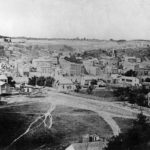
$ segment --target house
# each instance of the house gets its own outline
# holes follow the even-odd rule
[[[75,88],[75,86],[72,81],[62,76],[60,77],[57,79],[56,78],[55,87],[56,87],[58,91],[62,92],[66,92],[73,91]]]
[[[20,86],[20,92],[26,94],[30,94],[31,92],[35,92],[37,90],[41,88],[37,87],[31,85],[23,84],[24,85]]]
[[[8,78],[3,74],[1,74],[0,77],[0,81],[7,83],[8,82]]]
[[[78,143],[74,143],[70,145],[70,146],[65,149],[66,150],[103,150],[103,148],[107,145],[105,143],[101,141],[96,141],[98,142],[92,142]]]
[[[81,86],[86,87],[88,87],[91,83],[92,80],[97,80],[97,77],[93,76],[85,76],[81,78]]]
[[[27,85],[25,85],[20,88],[21,93],[31,93],[33,90],[33,86]]]
[[[8,83],[1,81],[0,82],[0,95],[7,95],[11,94],[11,89],[9,85],[8,84]]]
[[[139,79],[135,77],[131,77],[119,75],[113,76],[115,75],[111,76],[112,78],[112,83],[115,84],[119,84],[123,86],[141,86],[140,81]]]
[[[82,141],[83,143],[92,142],[100,141],[100,137],[96,134],[86,134],[82,136]]]

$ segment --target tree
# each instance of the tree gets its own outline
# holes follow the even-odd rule
[[[137,76],[137,72],[132,70],[127,71],[124,75],[126,76],[135,77]]]
[[[97,85],[97,81],[98,80],[94,79],[91,81],[91,85]]]
[[[150,78],[146,78],[145,81],[146,82],[150,82]]]
[[[89,94],[93,94],[92,93],[94,89],[94,85],[91,84],[87,89],[87,93]]]
[[[75,92],[77,92],[77,94],[80,90],[81,89],[81,85],[80,84],[77,84],[75,85],[76,89],[75,87]]]
[[[29,80],[28,84],[31,85],[35,86],[36,85],[41,86],[45,86],[52,87],[53,84],[55,80],[52,76],[51,78],[50,76],[45,78],[44,76],[39,77],[33,76],[35,77],[29,78]]]
[[[46,81],[45,77],[42,76],[38,78],[37,81],[37,85],[40,86],[44,86],[45,85],[45,81]]]
[[[34,86],[38,83],[37,82],[38,77],[34,76],[35,77],[29,78],[28,84]]]
[[[136,104],[140,106],[148,106],[146,95],[147,95],[149,91],[143,87],[138,89],[134,88],[130,88],[129,87],[125,88],[119,88],[115,90],[114,91],[114,96],[118,97],[118,100],[121,101],[126,101],[132,104]]]
[[[118,135],[119,136],[112,137],[109,141],[105,150],[149,150],[150,148],[149,142],[150,140],[150,123],[149,125],[148,120],[141,112],[137,117],[137,119],[133,122],[132,127],[125,132]]]
[[[8,76],[8,83],[11,87],[15,87],[16,82],[12,80],[14,79],[10,76],[9,78]]]
[[[53,84],[55,80],[53,77],[47,77],[45,82],[46,82],[45,86],[52,87]]]

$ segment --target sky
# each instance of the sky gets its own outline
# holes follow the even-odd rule
[[[109,39],[150,39],[150,0],[0,0],[0,35],[13,36],[26,36],[30,37],[53,38],[74,38],[78,37],[81,38],[86,37],[86,38]]]

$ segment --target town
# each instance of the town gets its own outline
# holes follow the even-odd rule
[[[148,54],[150,50],[149,45],[150,41],[118,41],[112,40],[106,42],[106,49],[103,44],[102,48],[87,50],[64,44],[60,47],[56,49],[52,48],[47,44],[41,44],[37,43],[37,40],[26,39],[6,37],[1,37],[0,50],[0,91],[2,108],[9,107],[18,107],[19,104],[28,105],[32,102],[48,103],[51,102],[50,97],[53,95],[52,103],[57,104],[57,103],[65,105],[72,106],[72,102],[76,101],[75,107],[85,109],[86,105],[95,100],[95,104],[94,111],[98,112],[103,119],[111,126],[114,135],[118,135],[121,131],[114,121],[113,117],[129,118],[135,119],[135,114],[142,112],[149,117],[150,113],[149,109],[150,105],[150,59]],[[61,146],[67,150],[83,147],[83,149],[96,147],[96,149],[103,148],[108,144],[107,138],[111,135],[104,135],[97,132],[89,132],[85,131],[85,133],[80,135],[76,140],[71,140],[70,146],[67,140],[65,145]],[[68,40],[58,39],[58,42],[81,42],[90,43],[92,40],[83,39],[85,40],[76,39]],[[45,127],[51,128],[52,124],[52,119],[49,126],[46,121],[51,115],[52,110],[51,109],[45,114],[45,118],[43,121]],[[20,139],[22,135],[17,139],[16,139],[9,145],[11,149]],[[98,41],[101,47],[104,41]],[[28,133],[32,127],[32,122],[28,129]],[[110,43],[116,46],[107,47]],[[61,97],[58,102],[57,98],[58,94]],[[88,106],[88,109],[93,110],[92,106]],[[85,103],[82,108],[81,102]],[[83,102],[84,99],[88,99],[88,101]],[[144,53],[139,55],[139,51]],[[65,100],[70,99],[70,102]],[[42,40],[42,42],[48,42],[43,40]],[[124,110],[126,106],[128,109]],[[99,104],[98,108],[95,107]],[[15,102],[17,105],[13,105]]]
[[[149,0],[0,0],[0,101],[0,150],[150,150],[150,10],[150,4]]]
[[[34,53],[38,53],[39,48],[40,50],[40,45],[34,45],[26,46],[26,42],[21,39],[10,39],[6,41],[7,38],[1,38],[0,55],[1,53],[0,64],[0,68],[1,74],[0,78],[1,82],[1,95],[14,94],[18,92],[23,92],[30,93],[36,87],[45,86],[52,87],[58,91],[66,93],[73,92],[75,91],[85,93],[90,94],[94,91],[106,89],[112,91],[118,88],[135,88],[139,89],[143,87],[149,90],[150,86],[150,62],[148,54],[150,49],[147,41],[137,42],[136,48],[132,47],[114,49],[114,48],[83,51],[64,45],[62,49],[58,50],[43,47],[42,52],[45,52],[45,55],[41,56],[34,54],[27,54],[34,50]],[[144,55],[137,56],[137,52],[142,49],[146,51]],[[128,53],[129,49],[137,50],[132,54]],[[117,43],[124,45],[124,41],[122,41]],[[147,106],[149,103],[147,100]],[[11,42],[7,42],[10,40]]]

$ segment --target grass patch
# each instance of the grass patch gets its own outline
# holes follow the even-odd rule
[[[121,132],[125,132],[126,131],[130,128],[131,128],[133,123],[133,119],[130,119],[122,118],[115,117],[113,118],[119,126],[121,130]]]
[[[53,149],[63,149],[72,143],[76,142],[80,142],[82,138],[81,139],[82,135],[89,133],[90,134],[95,134],[95,133],[102,137],[107,138],[111,136],[112,132],[110,128],[104,120],[95,113],[91,111],[87,110],[78,109],[70,107],[61,106],[57,106],[54,112],[53,113],[53,125],[51,129],[51,130],[45,128],[43,124],[39,127],[38,128],[31,131],[26,135],[23,137],[9,149],[14,150],[20,150],[20,149],[24,150],[29,149],[27,150],[32,150],[40,147],[41,149],[42,150],[46,150],[50,148]],[[33,104],[22,106],[14,107],[10,108],[0,109],[0,145],[0,149],[2,149],[7,146],[17,137],[24,132],[32,121],[38,116],[40,115],[32,113],[41,112],[41,113],[46,112],[46,111],[48,107],[45,103],[36,103],[38,104]],[[25,112],[29,112],[26,115]]]

